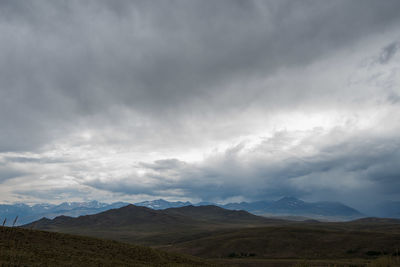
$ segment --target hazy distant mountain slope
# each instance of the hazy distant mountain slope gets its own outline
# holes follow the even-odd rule
[[[17,216],[21,217],[21,216],[25,215],[29,215],[32,214],[32,210],[30,206],[23,204],[16,204],[12,205],[2,204],[0,206],[0,216],[1,224],[3,223],[6,218],[6,224],[4,225],[11,225],[13,221],[16,217]],[[22,219],[20,217],[19,221]]]
[[[249,202],[234,203],[230,203],[220,206],[226,209],[237,210],[245,210],[254,213],[262,213],[262,212],[267,206],[271,205],[272,201],[256,201],[258,202],[253,202],[247,203]]]
[[[264,215],[292,215],[312,217],[330,217],[347,218],[349,219],[363,217],[364,215],[358,211],[350,207],[338,202],[318,202],[312,203],[303,201],[293,197],[284,197],[276,201],[268,202],[264,201],[249,203],[244,202],[222,205],[223,208],[240,210],[241,209],[246,210],[255,214]]]
[[[18,216],[17,225],[25,224],[39,219],[43,217],[49,218],[51,219],[61,215],[75,217],[83,215],[93,214],[98,213],[103,211],[128,205],[130,203],[118,202],[110,204],[93,201],[88,202],[65,202],[58,205],[48,204],[39,204],[31,206],[25,204],[21,204],[5,205],[7,204],[0,205],[0,214],[1,224],[6,217],[7,221],[6,225],[10,225],[12,223],[16,216]]]
[[[180,207],[191,205],[193,205],[189,202],[183,202],[179,201],[175,202],[170,202],[162,199],[158,199],[158,200],[149,201],[145,201],[137,203],[134,203],[134,205],[139,206],[144,206],[155,210],[171,208]]]
[[[391,201],[389,202],[384,202],[379,204],[376,209],[376,215],[381,217],[396,218],[400,218],[400,201]]]
[[[285,197],[277,201],[273,202],[264,209],[264,212],[288,214],[305,215],[312,215],[335,216],[362,216],[362,214],[356,210],[341,203],[335,202],[320,202],[310,203],[291,197]]]

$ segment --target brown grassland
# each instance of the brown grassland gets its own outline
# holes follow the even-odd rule
[[[34,230],[5,227],[0,227],[0,265],[3,266],[213,266],[205,260],[190,256],[180,255],[176,253],[170,253],[151,248],[124,243],[114,241],[88,237]]]

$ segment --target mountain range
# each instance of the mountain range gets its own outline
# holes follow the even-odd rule
[[[221,206],[227,209],[243,209],[255,214],[262,215],[293,215],[302,216],[319,219],[330,218],[353,219],[365,216],[357,210],[339,202],[306,202],[293,197],[284,197],[276,201],[262,201],[249,203],[245,202],[228,204]]]
[[[293,197],[284,197],[278,200],[274,201],[243,202],[239,203],[218,204],[207,202],[201,202],[196,204],[192,204],[189,202],[169,202],[162,199],[137,203],[134,205],[141,206],[145,206],[154,209],[164,209],[174,207],[179,207],[191,205],[197,206],[212,205],[218,206],[230,210],[244,210],[257,215],[272,216],[301,216],[318,219],[348,220],[366,216],[357,210],[339,202],[306,202]]]
[[[299,216],[316,219],[339,220],[348,220],[362,217],[366,217],[362,213],[353,208],[338,202],[306,202],[293,197],[284,197],[275,201],[265,201],[219,204],[204,202],[193,204],[187,201],[185,202],[180,201],[172,202],[161,199],[136,203],[133,205],[145,207],[155,210],[159,210],[189,206],[200,206],[213,205],[230,210],[243,210],[257,215],[270,216]],[[73,217],[94,214],[104,211],[129,205],[131,203],[123,202],[117,202],[110,204],[94,201],[87,202],[65,202],[58,205],[50,204],[38,204],[31,206],[24,204],[4,204],[0,205],[0,220],[7,218],[6,226],[11,224],[18,215],[17,225],[25,224],[39,219],[43,217],[51,219],[61,215]],[[400,217],[399,211],[396,205],[392,205],[390,212],[383,213],[387,217]]]

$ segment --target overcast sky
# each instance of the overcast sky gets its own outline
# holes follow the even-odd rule
[[[235,1],[156,1],[0,0],[0,203],[24,202],[28,203],[97,200],[105,202],[150,200],[155,199],[226,202],[276,199],[283,196],[292,196],[311,201],[340,201],[365,211],[373,203],[400,198],[400,0],[322,1],[315,0]]]

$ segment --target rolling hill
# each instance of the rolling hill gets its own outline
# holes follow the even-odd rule
[[[114,241],[57,233],[17,228],[0,227],[0,265],[3,266],[215,266],[207,261],[197,258],[158,250]]]
[[[228,210],[215,206],[186,206],[179,208],[173,208],[162,210],[155,210],[145,207],[136,206],[131,204],[124,207],[113,209],[92,215],[79,216],[77,218],[65,216],[59,216],[53,219],[44,218],[24,226],[28,228],[33,226],[37,229],[43,229],[61,227],[122,227],[140,225],[144,225],[148,226],[153,224],[166,226],[170,225],[174,226],[179,225],[201,225],[205,223],[226,224],[230,225],[247,223],[257,225],[271,223],[282,223],[286,221],[275,219],[270,219],[254,215],[244,211],[238,211]]]
[[[65,216],[59,216],[51,220],[40,220],[36,226],[37,228],[48,227],[46,226],[55,227],[118,227],[136,225],[157,223],[158,224],[177,224],[190,222],[189,218],[182,218],[179,216],[174,216],[163,213],[163,212],[144,207],[139,207],[131,204],[117,209],[111,209],[97,214],[91,215],[80,216],[76,218]]]
[[[255,215],[243,210],[230,210],[226,209],[216,206],[212,205],[204,206],[194,206],[190,205],[179,208],[171,208],[163,210],[164,213],[172,215],[176,215],[185,216],[190,218],[194,218],[199,221],[210,223],[238,224],[253,224],[257,225],[261,224],[282,223],[286,223],[287,221],[276,219],[267,218]]]
[[[77,234],[81,234],[149,245],[160,245],[169,244],[199,237],[206,233],[223,229],[232,228],[238,228],[289,223],[285,221],[276,219],[270,219],[254,215],[244,211],[233,211],[214,206],[199,206],[201,207],[188,206],[163,210],[155,210],[148,208],[129,205],[118,209],[113,209],[93,215],[87,215],[76,218],[64,216],[60,216],[53,219],[44,218],[29,224],[22,226],[25,228],[29,228]]]

